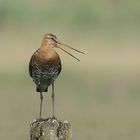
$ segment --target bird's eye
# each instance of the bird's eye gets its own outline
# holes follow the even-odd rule
[[[56,40],[53,36],[51,39],[55,41]]]

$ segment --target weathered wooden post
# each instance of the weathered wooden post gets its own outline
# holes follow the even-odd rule
[[[54,117],[49,117],[51,118],[43,119],[37,119],[33,121],[30,125],[30,140],[71,140],[72,138],[72,131],[71,124],[67,121],[59,121],[58,119]]]

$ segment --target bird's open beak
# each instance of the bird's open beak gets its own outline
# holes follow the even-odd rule
[[[64,49],[61,47],[65,47],[73,50],[78,52],[82,54],[84,54],[84,52],[80,51],[69,46],[57,41],[57,47],[61,49],[61,50],[65,52],[77,60],[80,61],[79,59]]]

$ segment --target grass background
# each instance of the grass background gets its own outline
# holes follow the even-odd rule
[[[63,66],[63,70],[56,81],[56,116],[62,120],[68,119],[72,124],[73,128],[73,139],[78,140],[84,140],[88,139],[97,140],[139,140],[140,138],[140,87],[140,2],[136,0],[123,0],[119,1],[113,0],[78,0],[74,1],[62,0],[42,0],[38,1],[0,0],[0,87],[0,139],[11,140],[19,139],[24,140],[29,139],[29,124],[34,118],[38,117],[39,109],[39,95],[35,91],[35,86],[28,74],[28,65],[30,58],[33,53],[41,44],[42,38],[45,33],[53,33],[63,42],[86,53],[85,55],[76,55],[81,59],[80,63],[76,61],[59,50],[55,50],[60,54]],[[51,116],[51,87],[48,93],[44,95],[45,101],[44,100],[43,117]]]

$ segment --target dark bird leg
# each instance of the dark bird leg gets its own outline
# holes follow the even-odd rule
[[[40,93],[40,112],[39,116],[41,119],[42,107],[43,99],[43,95],[41,91]]]
[[[54,104],[54,83],[52,83],[52,103],[53,115],[54,118],[55,114],[55,110],[54,107],[55,109]]]

